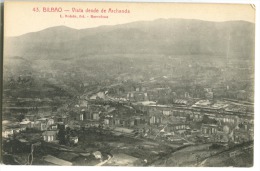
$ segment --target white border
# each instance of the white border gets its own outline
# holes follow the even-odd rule
[[[17,170],[36,171],[34,170],[41,171],[51,170],[58,171],[68,171],[75,170],[80,171],[93,170],[116,171],[122,171],[122,170],[126,171],[135,170],[141,171],[168,170],[183,170],[185,171],[190,170],[197,171],[197,170],[201,171],[210,169],[211,170],[217,170],[221,169],[228,170],[241,170],[260,171],[260,162],[259,151],[260,153],[259,144],[260,146],[259,135],[260,125],[257,123],[260,123],[260,116],[258,115],[260,110],[260,92],[258,87],[260,87],[260,77],[259,79],[260,74],[259,43],[259,34],[260,26],[259,28],[260,16],[259,10],[260,6],[260,0],[184,0],[180,1],[176,0],[121,0],[88,0],[89,1],[110,2],[176,2],[199,3],[233,3],[250,4],[254,4],[256,7],[256,27],[255,29],[256,33],[256,38],[255,69],[255,125],[254,123],[255,128],[254,149],[254,166],[251,168],[225,168],[227,167],[219,168],[215,167],[209,168],[197,168],[193,167],[188,168],[186,167],[182,168],[178,167],[163,167],[165,168],[157,167],[100,167],[78,166],[68,166],[64,167],[56,166],[13,166],[0,165],[0,170]],[[55,0],[64,2],[73,0]],[[86,0],[75,0],[79,2],[86,1]],[[56,1],[54,0],[44,0],[47,1]],[[16,1],[14,0],[5,0],[7,1]],[[23,0],[15,0],[18,1],[25,1]],[[37,1],[43,1],[41,0],[34,0]],[[0,0],[2,3],[4,0]]]

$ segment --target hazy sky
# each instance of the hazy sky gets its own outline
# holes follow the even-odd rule
[[[255,22],[255,10],[250,5],[228,4],[193,4],[159,3],[115,3],[109,2],[105,3],[89,2],[35,2],[9,2],[5,4],[5,28],[4,32],[5,36],[15,36],[25,34],[25,33],[38,31],[50,27],[62,25],[78,29],[96,27],[102,25],[113,25],[142,20],[152,20],[160,18],[174,18],[197,19],[212,21],[244,20],[246,21]],[[129,14],[93,13],[71,13],[72,8],[91,9],[95,8],[99,10],[104,9],[108,10],[109,8],[114,9],[127,9],[131,12]],[[63,17],[66,14],[84,14],[85,16],[98,15],[108,16],[108,19],[94,18],[60,18],[60,13]],[[43,12],[43,7],[50,8],[61,7],[64,12]],[[38,8],[41,12],[34,12],[32,8]],[[70,12],[66,12],[63,10],[70,10]]]

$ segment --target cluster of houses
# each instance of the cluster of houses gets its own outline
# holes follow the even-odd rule
[[[43,131],[45,131],[51,127],[54,123],[54,119],[52,118],[42,118],[36,119],[36,116],[34,115],[26,115],[24,119],[20,122],[7,122],[5,125],[3,122],[3,129],[2,136],[6,138],[11,135],[11,136],[16,133],[20,133],[22,131],[26,131],[26,129],[30,129],[32,128],[36,130]]]
[[[29,115],[25,115],[25,118],[20,122],[11,122],[5,121],[3,122],[3,126],[2,137],[5,138],[14,137],[20,133],[25,132],[29,130],[33,131],[38,134],[41,134],[41,139],[38,140],[42,140],[46,142],[50,142],[59,143],[57,136],[58,133],[60,128],[63,127],[65,128],[68,127],[69,119],[70,118],[65,115],[45,116],[46,117],[37,118],[37,115],[33,115],[31,114]],[[78,137],[70,137],[70,141],[74,144],[78,144]]]
[[[97,127],[101,125],[105,128],[109,128],[113,130],[120,128],[124,128],[128,130],[132,130],[132,132],[136,132],[143,136],[153,137],[159,133],[159,136],[169,135],[167,134],[184,136],[193,140],[194,137],[199,137],[209,141],[228,142],[233,141],[231,142],[239,143],[252,140],[253,138],[253,123],[254,119],[253,117],[252,106],[237,105],[223,101],[218,101],[214,102],[209,100],[199,100],[191,105],[190,106],[186,100],[178,100],[172,105],[160,105],[153,101],[131,102],[129,101],[121,103],[107,100],[90,100],[88,105],[80,108],[79,111],[70,116],[75,120],[79,121],[79,125],[86,127]]]
[[[92,127],[114,130],[122,130],[122,132],[135,134],[150,138],[163,137],[171,135],[179,138],[180,136],[193,142],[197,138],[208,141],[221,142],[233,142],[238,143],[253,140],[253,122],[254,124],[253,106],[234,103],[225,101],[199,100],[199,99],[192,103],[186,99],[175,99],[171,105],[162,105],[155,101],[142,101],[147,99],[142,99],[138,102],[129,100],[123,102],[109,99],[96,98],[88,100],[80,100],[85,102],[80,102],[79,105],[75,105],[73,112],[65,113],[60,115],[46,116],[38,119],[35,115],[25,115],[25,118],[19,123],[4,124],[2,136],[6,138],[27,129],[34,129],[42,132],[42,140],[49,142],[58,142],[57,135],[60,126],[67,127],[74,129],[83,127],[87,128]],[[71,138],[74,143],[78,142],[77,136]],[[165,89],[161,89],[157,91],[169,92]],[[131,98],[131,91],[128,97]],[[211,90],[206,91],[211,93]]]
[[[109,93],[113,94],[114,96],[126,98],[127,100],[135,102],[140,101],[157,101],[164,104],[171,102],[177,98],[181,99],[194,98],[206,99],[211,100],[215,98],[229,98],[237,100],[243,100],[252,102],[253,96],[253,89],[251,85],[244,89],[236,89],[226,84],[221,83],[212,85],[212,87],[204,87],[200,85],[192,85],[188,87],[186,82],[182,80],[177,80],[178,84],[171,78],[167,76],[160,77],[154,78],[153,77],[143,82],[139,83],[126,83],[119,85],[115,86],[109,90]],[[173,86],[178,85],[180,86]]]

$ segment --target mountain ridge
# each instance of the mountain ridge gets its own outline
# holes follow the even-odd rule
[[[254,56],[254,32],[255,28],[254,23],[237,20],[232,21],[216,22],[191,19],[159,19],[151,21],[138,21],[124,24],[114,25],[108,25],[91,28],[81,29],[76,29],[65,26],[59,26],[47,28],[41,31],[28,33],[20,36],[6,38],[7,52],[8,56],[21,56],[32,59],[36,57],[45,58],[53,57],[57,58],[61,58],[77,56],[85,56],[95,54],[122,54],[126,53],[143,54],[149,54],[190,55],[206,54],[211,55],[226,55],[227,51],[226,45],[230,44],[230,55],[248,58],[245,56]],[[11,49],[16,49],[16,51],[11,51]],[[227,40],[229,36],[231,40]]]
[[[51,27],[46,28],[36,31],[26,33],[16,36],[7,36],[7,38],[15,38],[29,34],[44,31],[51,29],[60,28],[64,28],[73,30],[82,31],[90,29],[94,29],[102,27],[110,27],[124,25],[133,24],[143,22],[150,22],[164,20],[186,20],[193,21],[191,20],[206,22],[218,23],[235,22],[242,22],[255,25],[255,23],[243,20],[238,20],[220,21],[212,21],[196,19],[190,19],[172,18],[166,18],[168,19],[163,18],[159,18],[154,20],[149,21],[149,20],[136,21],[128,23],[126,23],[115,25],[104,25],[93,27],[87,28],[83,28],[79,29],[71,27],[64,25],[53,26]]]

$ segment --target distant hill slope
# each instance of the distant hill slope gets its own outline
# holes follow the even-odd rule
[[[160,19],[152,21],[143,21],[113,26],[104,26],[93,28],[78,30],[63,26],[53,27],[38,32],[30,33],[16,37],[6,38],[5,44],[8,56],[20,56],[32,59],[38,58],[47,59],[61,59],[71,57],[85,57],[89,55],[96,54],[154,54],[177,55],[217,55],[226,56],[228,43],[230,42],[229,56],[237,58],[254,58],[254,50],[255,24],[243,21],[213,22],[197,20],[181,19]]]
[[[247,142],[243,144],[238,144],[237,146],[212,156],[204,160],[200,166],[209,167],[230,167],[228,166],[237,167],[252,167],[254,164],[254,153],[253,142]]]

